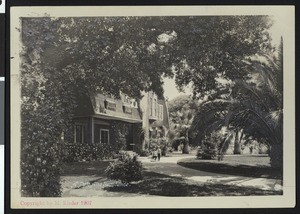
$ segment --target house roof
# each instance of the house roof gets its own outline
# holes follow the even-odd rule
[[[106,96],[102,94],[97,94],[95,95],[90,95],[89,99],[85,96],[86,97],[80,97],[78,104],[78,109],[76,113],[76,117],[92,116],[96,118],[106,119],[111,120],[116,120],[128,122],[133,123],[142,123],[142,115],[138,106],[131,105],[125,102],[121,99],[114,99],[110,97]]]

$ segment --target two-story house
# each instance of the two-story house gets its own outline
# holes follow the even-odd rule
[[[145,134],[145,139],[142,147],[144,150],[145,146],[149,143],[150,138],[165,137],[166,135],[166,130],[169,129],[169,116],[167,107],[166,103],[164,99],[159,99],[159,98],[156,94],[152,92],[147,92],[144,96],[141,102],[141,108],[143,112],[143,118],[142,116],[143,123],[143,127]]]
[[[142,100],[135,100],[128,97],[127,95],[120,93],[120,99],[116,99],[102,94],[97,94],[93,96],[79,96],[78,108],[74,120],[74,126],[72,143],[105,144],[116,144],[115,136],[124,136],[125,145],[125,150],[132,150],[136,152],[139,152],[145,149],[145,144],[149,143],[149,139],[153,135],[157,136],[157,132],[161,132],[162,135],[165,135],[164,130],[169,127],[169,117],[166,104],[163,99],[159,99],[155,93],[151,92],[146,92]]]

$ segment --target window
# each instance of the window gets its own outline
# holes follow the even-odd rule
[[[100,143],[104,144],[108,144],[109,142],[109,130],[107,129],[100,129]]]
[[[158,116],[159,120],[163,120],[163,105],[159,104],[159,115]]]
[[[108,100],[106,100],[104,101],[105,107],[105,108],[109,110],[116,111],[116,103],[112,101]]]
[[[156,100],[155,98],[153,103],[154,111],[154,115],[152,115],[156,117],[157,115],[157,105]]]
[[[77,143],[84,143],[84,125],[75,125],[74,134],[74,142]]]
[[[123,112],[128,114],[132,114],[132,110],[131,106],[123,105]]]
[[[152,117],[153,113],[152,101],[152,97],[150,97],[150,114]]]
[[[136,108],[137,108],[137,102],[134,100],[132,100],[131,103],[131,107]]]
[[[127,95],[125,95],[121,97],[121,99],[123,103],[130,104],[131,102],[131,98]]]

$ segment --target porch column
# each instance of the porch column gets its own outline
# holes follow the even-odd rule
[[[151,104],[149,104],[149,92],[147,92],[143,98],[141,103],[142,111],[142,125],[144,132],[144,139],[142,143],[142,150],[145,150],[146,145],[146,143],[148,147],[149,145],[149,109]]]
[[[90,121],[90,131],[91,143],[94,144],[94,119],[95,118],[91,117],[89,123]]]

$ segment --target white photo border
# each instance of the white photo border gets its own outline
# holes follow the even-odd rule
[[[10,87],[11,113],[10,117],[11,125],[10,143],[11,167],[11,208],[22,209],[28,208],[33,209],[70,208],[75,209],[134,208],[280,208],[294,207],[296,195],[295,168],[295,103],[295,6],[229,6],[52,6],[14,7],[10,7],[10,40],[11,56]],[[34,198],[22,197],[20,191],[21,184],[20,173],[20,144],[21,140],[20,113],[20,105],[21,101],[20,94],[20,53],[21,49],[20,34],[20,17],[43,17],[47,15],[53,17],[85,17],[108,16],[202,16],[207,15],[211,16],[232,15],[276,15],[286,23],[282,28],[282,32],[284,40],[284,142],[283,195],[275,196],[253,196],[199,197],[126,197],[73,198]],[[75,201],[81,203],[81,201],[91,201],[91,206],[73,206],[63,203],[63,201]],[[32,206],[28,207],[23,204],[34,202]]]

